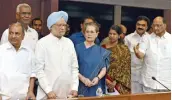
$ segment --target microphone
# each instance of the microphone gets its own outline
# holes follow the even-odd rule
[[[34,82],[36,83],[35,84],[39,86],[41,89],[46,95],[47,97],[48,95],[44,90],[39,84],[38,80]]]
[[[169,91],[172,91],[160,82],[154,77],[152,77],[152,79],[160,84],[164,87]]]

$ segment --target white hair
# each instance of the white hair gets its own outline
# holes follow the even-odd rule
[[[19,13],[20,11],[20,7],[29,7],[31,9],[30,5],[29,5],[25,3],[22,3],[18,5],[16,9],[16,13]]]

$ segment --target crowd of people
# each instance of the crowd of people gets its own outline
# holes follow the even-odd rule
[[[81,31],[73,34],[69,37],[65,37],[66,32],[70,31],[67,23],[68,19],[68,14],[64,11],[52,12],[47,19],[47,26],[50,33],[46,36],[42,32],[42,21],[39,17],[32,20],[32,9],[27,3],[20,3],[16,9],[16,18],[17,22],[10,24],[8,28],[4,32],[1,37],[0,54],[0,100],[4,100],[9,99],[13,100],[20,99],[35,99],[39,100],[46,99],[64,99],[82,96],[86,97],[93,96],[102,96],[103,94],[114,95],[119,95],[136,93],[159,92],[168,92],[171,88],[171,65],[172,39],[171,34],[166,31],[166,22],[164,18],[160,16],[155,17],[152,24],[147,16],[139,16],[136,20],[136,26],[134,32],[126,36],[127,28],[123,25],[112,25],[109,29],[108,35],[101,43],[98,38],[100,26],[94,18],[89,16],[84,18],[81,23]],[[160,81],[165,87],[154,80]],[[151,25],[151,31],[147,32]]]

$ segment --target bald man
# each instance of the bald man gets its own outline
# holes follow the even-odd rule
[[[143,91],[146,92],[166,92],[169,89],[171,89],[171,55],[172,39],[171,35],[167,32],[166,31],[166,22],[163,17],[157,16],[153,21],[152,28],[153,26],[153,33],[149,35],[145,35],[137,46],[134,47],[134,51],[136,55],[139,59],[143,59],[143,64],[144,62],[142,69],[141,74],[143,85]],[[160,84],[152,79],[152,77],[154,77],[168,88],[167,89]]]
[[[68,15],[67,13],[63,11],[58,11],[60,12],[54,12],[49,15],[47,20],[47,24],[49,31],[50,29],[50,34],[40,39],[37,44],[35,53],[36,57],[37,76],[39,83],[39,84],[37,96],[37,100],[56,99],[67,99],[67,95],[73,96],[77,96],[78,87],[79,83],[78,74],[78,63],[75,50],[74,45],[71,40],[63,36],[66,34]]]
[[[25,35],[23,26],[19,23],[14,23],[9,26],[9,30],[8,41],[10,41],[1,45],[0,46],[0,98],[2,98],[2,100],[9,100],[7,99],[14,100],[22,100],[35,99],[35,95],[33,93],[34,81],[34,77],[36,77],[36,75],[33,70],[34,70],[35,65],[34,60],[35,62],[33,50],[27,46],[23,40]]]

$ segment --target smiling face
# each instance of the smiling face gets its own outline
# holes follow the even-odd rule
[[[19,8],[19,12],[16,13],[17,17],[19,22],[23,24],[29,25],[31,21],[32,15],[31,8],[27,6],[22,6]]]
[[[136,27],[136,31],[139,35],[143,35],[146,31],[148,27],[147,22],[144,20],[139,20],[138,22],[137,20]]]

